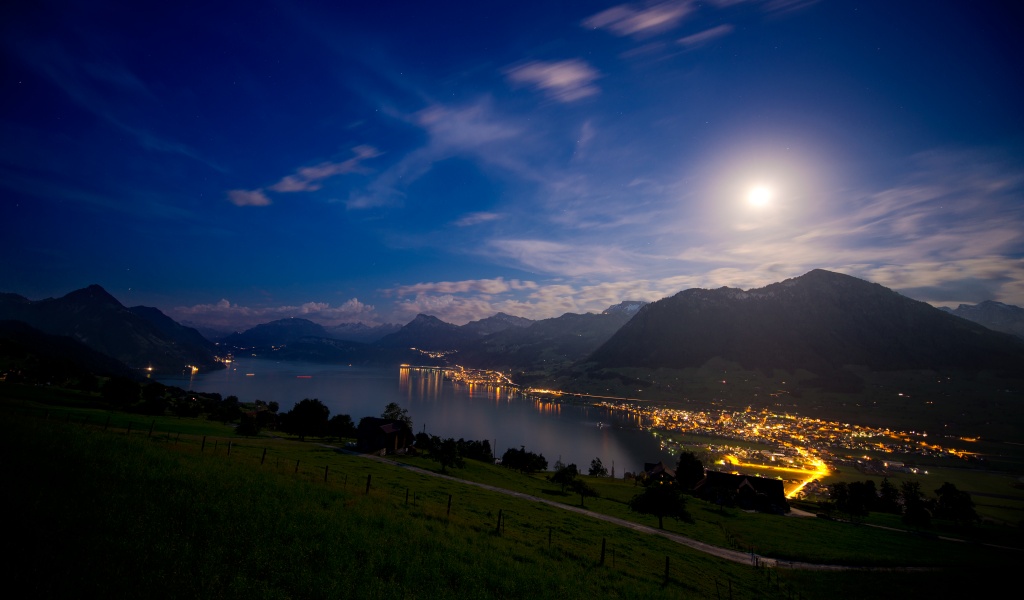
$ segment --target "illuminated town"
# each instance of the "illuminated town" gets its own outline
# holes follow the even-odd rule
[[[965,450],[945,447],[929,439],[926,432],[908,432],[843,423],[749,408],[742,410],[686,410],[659,406],[630,399],[568,394],[557,390],[533,388],[520,389],[502,372],[459,367],[414,367],[402,365],[404,374],[410,369],[440,372],[446,380],[459,384],[494,386],[538,401],[543,397],[545,403],[562,401],[563,396],[577,400],[588,399],[596,406],[632,415],[658,440],[662,449],[672,454],[687,451],[696,451],[709,467],[725,471],[748,473],[784,479],[788,497],[816,494],[822,488],[821,480],[840,466],[851,467],[866,475],[884,476],[896,473],[928,474],[923,470],[905,463],[902,458],[910,456],[968,458],[975,455]],[[968,443],[976,440],[961,439]]]

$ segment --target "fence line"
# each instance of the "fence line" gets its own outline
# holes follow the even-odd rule
[[[69,412],[63,423],[108,432],[164,444],[175,451],[214,458],[222,458],[235,463],[247,463],[280,476],[291,476],[312,484],[319,483],[348,498],[367,497],[370,501],[389,499],[396,505],[406,507],[409,516],[439,520],[483,533],[489,530],[492,537],[501,538],[508,543],[521,543],[545,549],[550,553],[576,560],[591,561],[596,567],[617,569],[615,538],[603,537],[591,546],[584,544],[573,534],[555,535],[560,529],[552,523],[515,523],[510,534],[508,529],[509,515],[516,516],[504,508],[500,508],[490,526],[459,512],[458,495],[445,489],[428,491],[416,490],[406,483],[381,481],[380,477],[373,479],[373,472],[367,473],[366,486],[361,495],[348,490],[348,472],[337,468],[332,473],[329,465],[300,466],[298,458],[289,474],[289,462],[281,469],[280,459],[285,457],[258,443],[252,444],[234,439],[177,432],[172,440],[170,429],[161,437],[152,419],[148,430],[133,428],[135,421],[126,418],[127,427],[111,426],[110,414],[102,424],[87,417],[73,423]],[[753,598],[785,598],[804,600],[791,581],[784,581],[779,570],[763,562],[752,552],[751,568],[765,573],[766,588],[754,592]],[[642,557],[641,564],[651,565],[652,581],[659,581],[665,586],[682,583],[679,578],[671,576],[671,557],[677,554],[659,554],[634,549],[633,555]],[[733,598],[732,579],[726,574],[721,584],[718,577],[714,578],[718,599]],[[44,411],[43,420],[51,421],[51,410],[39,409]],[[663,577],[657,577],[659,563],[663,559]],[[273,467],[266,464],[268,454],[275,458]],[[606,561],[606,553],[610,549],[610,566]],[[221,440],[228,442],[223,448],[218,444]],[[213,442],[212,450],[208,449],[208,439]],[[367,460],[367,468],[376,464]],[[439,479],[435,488],[443,488]],[[24,410],[31,417],[31,410]]]

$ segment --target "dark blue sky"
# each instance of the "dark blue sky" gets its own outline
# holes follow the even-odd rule
[[[422,311],[459,324],[501,311],[532,318],[599,310],[625,299],[654,300],[691,287],[756,287],[821,267],[848,273],[942,306],[993,299],[1024,306],[1024,43],[1024,10],[1009,2],[685,1],[616,3],[518,2],[180,2],[8,2],[0,11],[2,60],[0,106],[0,288],[38,299],[99,282],[124,303],[155,305],[179,320],[234,329],[290,315],[323,322],[406,322]]]

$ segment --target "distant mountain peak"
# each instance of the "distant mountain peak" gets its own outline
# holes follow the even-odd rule
[[[602,312],[602,314],[625,314],[631,316],[635,314],[644,306],[649,303],[645,301],[632,300],[628,300],[609,307]]]
[[[987,300],[974,305],[961,304],[955,309],[942,308],[947,312],[956,316],[976,323],[993,330],[1011,334],[1020,338],[1024,339],[1024,308],[991,300]]]
[[[508,313],[500,312],[492,316],[462,325],[461,329],[479,336],[490,335],[511,328],[518,328],[527,327],[533,324],[533,320],[506,314]]]
[[[60,299],[65,301],[113,304],[119,306],[123,306],[121,303],[98,284],[92,284],[84,288],[70,292]]]

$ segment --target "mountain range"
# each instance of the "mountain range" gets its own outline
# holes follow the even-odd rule
[[[982,325],[993,330],[1011,334],[1024,340],[1024,308],[993,301],[985,301],[974,305],[961,304],[955,309],[942,307],[941,310]]]
[[[644,307],[588,359],[601,368],[641,367],[646,368],[675,368],[698,367],[714,357],[735,362],[747,369],[804,369],[817,373],[833,372],[848,365],[861,365],[873,370],[945,369],[1020,369],[1024,364],[1024,343],[1008,335],[953,316],[926,303],[909,299],[887,288],[846,275],[816,269],[800,277],[746,291],[724,287],[716,290],[690,289]]]
[[[618,378],[627,383],[637,373],[700,367],[716,359],[754,370],[801,370],[834,379],[851,365],[875,371],[929,369],[994,370],[1020,377],[1024,368],[1024,341],[973,322],[985,319],[1013,331],[1014,318],[1024,310],[994,302],[944,311],[858,278],[817,269],[805,275],[756,289],[690,289],[653,303],[625,301],[598,314],[570,314],[534,321],[501,313],[459,327],[423,313],[404,326],[345,324],[329,328],[302,318],[281,319],[227,336],[216,346],[194,329],[180,325],[153,307],[126,308],[96,284],[59,298],[33,302],[15,294],[0,294],[0,320],[21,321],[47,336],[65,336],[135,369],[179,371],[189,364],[206,369],[219,367],[214,350],[281,359],[376,365],[448,363],[513,372],[519,381],[576,380]]]
[[[180,325],[155,308],[143,307],[127,308],[96,284],[86,288],[74,291],[60,298],[32,301],[15,294],[0,294],[0,320],[19,321],[46,335],[71,338],[94,351],[116,360],[134,371],[177,372],[192,366],[202,370],[224,368],[215,358],[214,344],[201,336],[197,331]],[[22,336],[30,335],[23,331]]]

